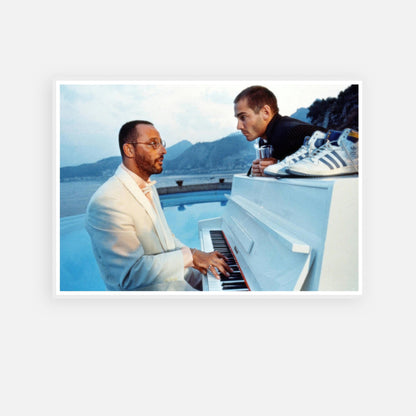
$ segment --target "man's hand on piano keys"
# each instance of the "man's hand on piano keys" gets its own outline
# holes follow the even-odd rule
[[[208,253],[198,250],[193,250],[193,267],[202,273],[207,274],[208,269],[217,279],[221,279],[219,273],[221,273],[228,277],[232,270],[226,262],[226,257],[222,254],[217,251],[215,251]]]

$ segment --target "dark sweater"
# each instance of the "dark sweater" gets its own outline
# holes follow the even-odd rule
[[[278,114],[276,114],[269,123],[266,130],[267,143],[273,146],[272,156],[278,160],[281,161],[287,156],[292,154],[298,150],[303,144],[305,136],[310,136],[317,130],[326,132],[328,129],[310,124],[299,120]],[[259,146],[266,144],[264,140],[260,139]]]

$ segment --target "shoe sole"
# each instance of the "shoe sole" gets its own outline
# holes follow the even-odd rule
[[[355,174],[359,172],[353,167],[343,167],[345,168],[340,168],[332,170],[319,171],[309,172],[303,172],[290,169],[288,170],[290,174],[301,176],[335,176],[349,174]]]
[[[282,172],[273,173],[265,172],[264,170],[264,174],[268,176],[275,177],[283,177],[290,176],[290,174],[285,172],[281,173]]]

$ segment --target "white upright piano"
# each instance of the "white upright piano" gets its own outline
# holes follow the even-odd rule
[[[259,178],[242,175],[234,175],[232,189],[222,217],[200,221],[198,226],[202,251],[217,250],[224,253],[234,271],[228,279],[223,275],[219,281],[210,274],[204,279],[203,290],[228,292],[269,291],[316,291],[357,292],[359,288],[359,183],[358,175],[351,175],[322,178],[284,178],[279,179],[263,177]]]

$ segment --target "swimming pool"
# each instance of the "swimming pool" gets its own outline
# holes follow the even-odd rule
[[[85,214],[60,218],[60,263],[59,267],[60,291],[102,291],[106,290],[93,254],[89,236],[84,227],[85,219]],[[227,202],[226,194],[230,192],[217,190],[165,195],[160,197],[167,221],[176,237],[189,247],[200,248],[198,232],[198,221],[221,216]]]

